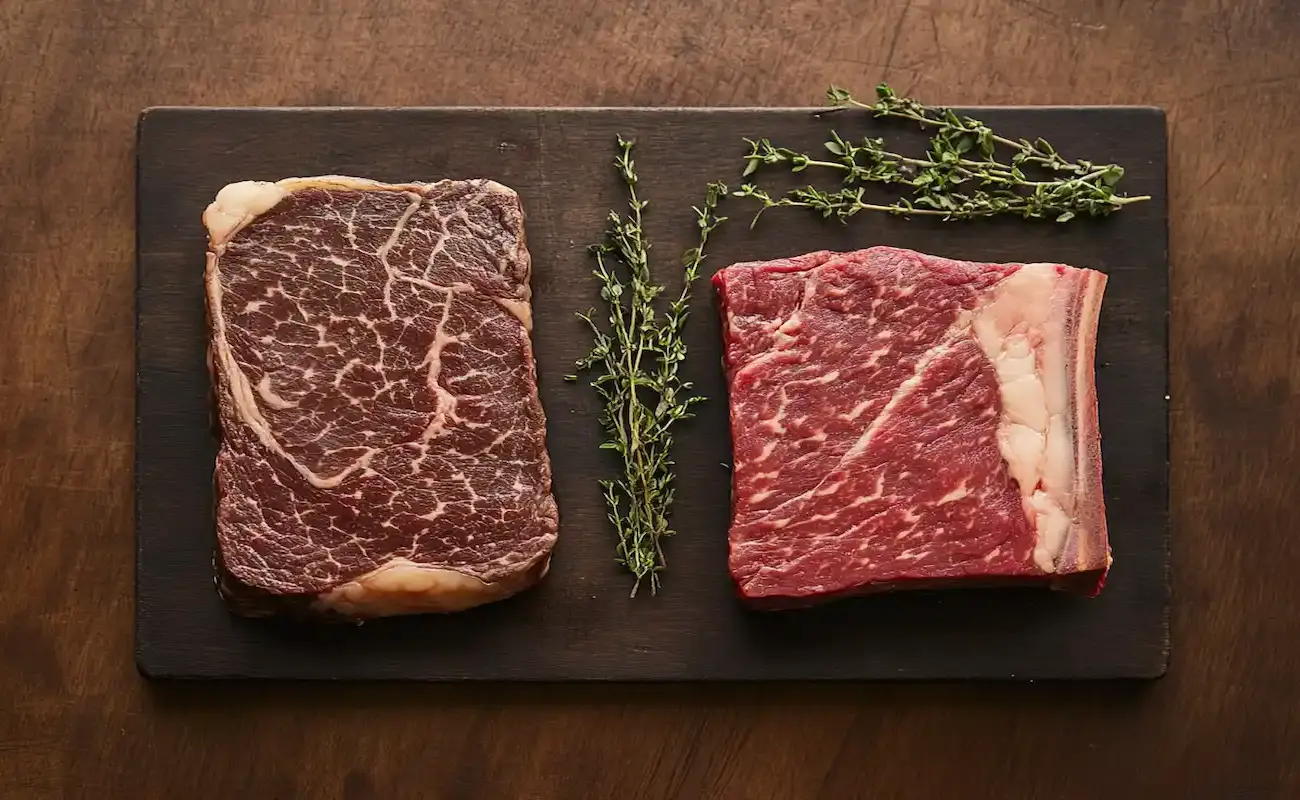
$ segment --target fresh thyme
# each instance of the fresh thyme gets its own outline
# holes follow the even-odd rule
[[[861,211],[877,211],[900,215],[929,215],[952,221],[1011,214],[1030,219],[1052,219],[1064,223],[1080,215],[1103,216],[1132,203],[1151,199],[1147,196],[1124,196],[1115,191],[1125,172],[1119,165],[1067,160],[1046,140],[1014,140],[997,135],[984,123],[945,108],[932,108],[896,94],[889,86],[880,84],[875,104],[862,103],[842,88],[832,86],[827,94],[833,112],[847,108],[869,109],[875,116],[910,120],[934,131],[923,158],[908,157],[888,150],[883,139],[867,137],[852,142],[832,130],[824,147],[829,155],[823,159],[772,144],[769,139],[745,140],[750,147],[742,177],[749,178],[763,166],[780,165],[797,174],[811,167],[842,172],[842,188],[827,192],[810,185],[776,197],[751,182],[741,186],[734,194],[755,199],[762,205],[753,222],[769,207],[804,207],[844,222]],[[912,195],[893,202],[868,202],[864,194],[865,183],[909,187]],[[1022,168],[1040,169],[1051,175],[1049,180],[1032,180]],[[998,147],[1014,150],[1009,163],[997,160]]]
[[[579,315],[591,329],[594,341],[591,351],[576,363],[579,372],[594,371],[598,375],[590,382],[604,404],[599,419],[607,437],[601,448],[616,451],[623,461],[621,478],[601,481],[610,521],[618,534],[617,559],[635,575],[632,597],[647,578],[653,595],[659,589],[659,574],[665,564],[661,540],[675,533],[668,524],[673,498],[672,424],[692,416],[692,407],[706,398],[692,393],[692,384],[681,379],[680,366],[688,353],[682,335],[688,316],[692,287],[698,277],[710,234],[727,218],[717,215],[717,206],[728,190],[722,183],[709,184],[703,205],[694,209],[698,227],[698,244],[683,255],[683,284],[680,293],[668,302],[663,313],[656,310],[656,301],[667,291],[654,281],[649,266],[649,246],[642,221],[647,202],[637,195],[638,179],[633,158],[634,142],[618,136],[615,165],[628,191],[627,215],[611,210],[603,241],[590,248],[597,262],[593,273],[601,284],[600,297],[608,306],[607,327],[598,323],[594,309]]]

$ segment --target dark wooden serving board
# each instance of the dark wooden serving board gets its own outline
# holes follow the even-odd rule
[[[684,109],[162,109],[149,110],[140,118],[138,162],[137,439],[137,663],[148,676],[460,680],[683,680],[1157,677],[1168,661],[1167,253],[1165,117],[1148,108],[979,109],[978,116],[1011,136],[1045,136],[1068,156],[1117,161],[1129,170],[1123,189],[1155,198],[1106,220],[1059,224],[1010,221],[947,223],[867,215],[842,228],[797,211],[770,212],[752,233],[745,225],[752,207],[736,199],[706,263],[715,269],[734,261],[885,244],[980,261],[1060,261],[1109,273],[1097,350],[1106,501],[1115,564],[1104,592],[1094,600],[1040,590],[963,590],[871,596],[793,612],[747,612],[734,599],[726,563],[730,446],[718,327],[708,283],[700,283],[689,333],[689,377],[710,399],[678,435],[678,536],[667,544],[668,568],[660,595],[629,599],[630,577],[614,564],[612,537],[596,482],[613,468],[599,447],[598,404],[590,388],[561,380],[589,343],[573,312],[598,304],[585,245],[600,236],[607,210],[624,202],[611,162],[615,133],[634,136],[657,272],[670,279],[694,234],[692,213],[707,180],[736,178],[745,136],[768,136],[795,147],[818,148],[831,124],[846,135],[886,135],[894,144],[919,150],[924,140],[913,128],[846,115],[816,119],[806,110]],[[359,626],[317,627],[246,620],[229,614],[213,588],[212,468],[217,446],[210,429],[202,281],[206,237],[199,216],[226,182],[325,173],[401,181],[489,176],[516,189],[523,198],[535,271],[535,344],[562,525],[551,573],[540,586],[513,599],[456,615],[383,620]]]

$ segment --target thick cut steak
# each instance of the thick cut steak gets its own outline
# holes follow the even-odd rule
[[[985,264],[951,260],[898,249],[880,247],[849,253],[817,252],[785,260],[735,264],[714,276],[722,310],[734,453],[730,570],[743,599],[774,606],[803,604],[842,595],[887,589],[1008,582],[1040,582],[1096,594],[1111,562],[1105,521],[1093,363],[1097,318],[1106,280],[1103,273],[1056,264]]]
[[[323,177],[229,184],[203,215],[210,239],[206,273],[211,362],[221,438],[215,473],[219,584],[234,608],[249,615],[298,610],[360,618],[407,613],[455,611],[506,597],[535,584],[546,573],[558,526],[531,343],[530,263],[519,198],[511,189],[487,180],[391,185],[356,178]]]

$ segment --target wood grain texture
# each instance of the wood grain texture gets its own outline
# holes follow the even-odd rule
[[[455,3],[402,0],[384,4],[47,0],[0,4],[0,316],[7,346],[0,357],[0,648],[0,797],[773,798],[1291,798],[1300,794],[1299,748],[1300,584],[1292,575],[1300,554],[1294,523],[1300,450],[1300,272],[1299,188],[1286,165],[1300,160],[1300,139],[1286,133],[1300,123],[1300,20],[1289,0],[1150,2],[1111,0],[900,0],[839,6],[813,0]],[[567,689],[306,685],[151,688],[132,664],[133,129],[140,108],[160,104],[800,105],[813,101],[830,81],[865,87],[882,78],[940,103],[1154,103],[1169,109],[1171,241],[1171,438],[1175,656],[1166,679],[1141,688],[1095,684]]]
[[[613,563],[613,541],[597,480],[611,476],[617,460],[599,449],[598,398],[585,384],[563,381],[591,341],[575,312],[601,306],[586,244],[599,239],[608,210],[625,202],[612,162],[616,133],[634,138],[655,270],[669,281],[697,234],[690,207],[701,202],[707,181],[739,175],[744,136],[765,135],[803,151],[818,149],[832,123],[845,138],[884,135],[904,152],[923,152],[925,137],[912,126],[878,122],[861,113],[816,119],[806,110],[253,110],[161,108],[142,116],[138,156],[137,429],[137,655],[142,671],[157,677],[401,678],[435,680],[683,680],[1153,677],[1164,673],[1168,652],[1166,245],[1165,117],[1153,108],[990,110],[972,112],[1008,136],[1045,136],[1064,152],[1127,165],[1126,191],[1153,199],[1104,220],[1063,225],[1006,220],[972,224],[862,216],[846,227],[797,210],[768,213],[752,231],[746,224],[757,208],[739,199],[722,209],[734,218],[712,240],[704,275],[733,262],[889,244],[978,261],[1055,261],[1096,268],[1110,275],[1099,325],[1097,378],[1108,524],[1116,563],[1096,600],[1038,589],[922,592],[858,598],[817,609],[779,613],[747,611],[737,602],[726,564],[731,452],[721,336],[711,286],[702,278],[684,336],[691,352],[684,375],[709,399],[677,435],[677,537],[664,544],[669,568],[659,596],[629,599],[629,577]],[[320,630],[243,620],[229,615],[212,586],[214,440],[209,427],[211,388],[205,364],[203,209],[227,182],[312,174],[349,174],[395,182],[490,176],[520,192],[533,264],[534,346],[562,527],[550,572],[541,585],[507,601],[451,616],[436,615]],[[761,175],[768,186],[788,177]]]

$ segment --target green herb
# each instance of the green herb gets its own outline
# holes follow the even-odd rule
[[[844,222],[861,211],[877,211],[901,215],[928,215],[956,221],[1011,213],[1029,219],[1052,219],[1063,223],[1082,215],[1101,217],[1132,203],[1151,199],[1147,196],[1128,197],[1115,192],[1125,172],[1119,165],[1065,160],[1047,140],[1013,140],[997,135],[981,121],[954,113],[951,109],[927,107],[912,99],[898,96],[884,83],[878,87],[876,104],[858,102],[848,91],[834,86],[827,92],[834,111],[851,107],[871,110],[876,116],[911,120],[935,131],[924,156],[918,159],[887,150],[882,138],[845,139],[833,130],[824,145],[829,157],[818,158],[773,144],[768,139],[746,140],[750,147],[742,177],[750,177],[763,166],[781,165],[796,173],[812,167],[842,172],[842,189],[824,192],[812,186],[795,189],[777,198],[750,182],[733,194],[758,200],[762,204],[754,223],[765,209],[776,207],[804,207]],[[864,199],[864,183],[910,187],[913,196],[879,204]],[[1041,169],[1052,175],[1050,180],[1032,180],[1021,167]],[[996,159],[999,145],[1015,151],[1008,164]]]
[[[656,300],[665,293],[665,287],[654,282],[649,265],[649,247],[642,222],[647,203],[636,194],[638,181],[633,158],[634,142],[619,136],[615,165],[628,190],[628,213],[610,212],[603,241],[590,248],[597,262],[594,274],[601,284],[600,295],[608,306],[607,327],[598,323],[594,309],[579,315],[591,329],[595,341],[590,353],[577,362],[578,370],[599,373],[591,382],[604,405],[599,419],[607,437],[601,448],[615,451],[622,458],[622,477],[601,482],[611,521],[618,535],[617,558],[635,575],[632,597],[647,578],[653,594],[659,588],[659,573],[665,565],[661,540],[674,534],[668,520],[673,498],[672,424],[692,416],[692,407],[705,399],[692,393],[692,385],[682,379],[678,371],[688,352],[681,336],[688,316],[692,285],[697,280],[709,236],[725,218],[715,212],[728,187],[720,183],[709,184],[703,206],[694,209],[699,232],[698,244],[683,255],[683,287],[662,313],[656,310]]]

